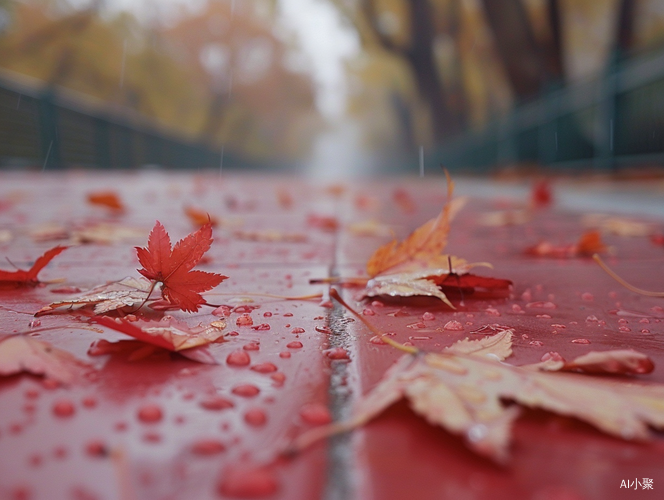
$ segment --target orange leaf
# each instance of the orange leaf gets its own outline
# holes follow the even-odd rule
[[[63,251],[69,247],[57,246],[47,251],[35,261],[32,267],[28,270],[4,271],[0,270],[0,285],[4,284],[17,285],[35,285],[39,282],[37,278],[39,273],[52,259]]]
[[[212,241],[212,226],[208,223],[195,232],[178,241],[172,249],[170,238],[163,225],[157,221],[149,236],[147,248],[136,247],[138,259],[143,267],[137,271],[147,278],[162,283],[162,295],[165,300],[185,311],[195,312],[206,303],[200,293],[210,290],[227,278],[223,275],[196,270],[192,271],[193,267],[200,262],[203,256],[210,248]]]
[[[99,191],[90,193],[89,193],[87,198],[89,203],[95,205],[103,206],[117,212],[124,212],[125,208],[118,194],[113,191]]]
[[[186,215],[195,226],[199,226],[201,227],[209,223],[215,228],[218,224],[218,219],[207,212],[191,206],[187,206],[184,210]]]
[[[454,185],[448,176],[448,199],[441,212],[436,218],[430,220],[416,230],[400,244],[395,240],[377,249],[367,262],[367,271],[369,276],[373,277],[388,271],[396,272],[396,268],[415,263],[421,264],[425,267],[431,261],[436,259],[443,251],[447,243],[448,234],[450,229],[450,213],[452,209],[451,201]]]
[[[556,246],[549,242],[543,241],[532,247],[527,248],[523,253],[539,257],[562,258],[589,257],[596,253],[604,253],[607,249],[606,245],[604,244],[598,231],[586,231],[579,239],[577,243],[569,245],[560,246]]]

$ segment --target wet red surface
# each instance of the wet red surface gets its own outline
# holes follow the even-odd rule
[[[58,256],[38,277],[45,283],[33,288],[0,290],[0,333],[22,332],[69,352],[89,365],[82,376],[67,386],[26,373],[0,378],[0,499],[192,499],[237,498],[480,499],[511,498],[541,500],[655,498],[664,484],[664,442],[659,435],[650,443],[633,443],[609,437],[578,421],[542,412],[526,411],[515,427],[510,462],[502,468],[468,451],[459,438],[426,423],[401,402],[351,436],[317,444],[294,459],[277,459],[292,438],[305,430],[350,414],[353,401],[372,388],[401,353],[374,340],[365,327],[339,306],[315,300],[282,300],[248,293],[297,296],[328,292],[325,286],[308,284],[311,278],[362,276],[367,257],[395,231],[401,238],[438,212],[443,202],[444,182],[399,181],[366,183],[332,189],[279,178],[224,178],[151,173],[112,175],[70,173],[59,175],[2,174],[0,194],[4,209],[0,213],[0,254],[23,270],[51,246],[72,242],[45,237],[75,232],[103,222],[137,229],[120,242],[76,244]],[[482,226],[481,216],[513,202],[473,199],[454,221],[448,251],[472,261],[490,261],[495,269],[478,268],[477,274],[512,280],[515,286],[508,298],[452,297],[456,312],[432,299],[398,302],[380,299],[352,303],[380,329],[423,350],[437,351],[488,325],[501,324],[515,329],[514,355],[507,362],[517,365],[538,361],[551,350],[569,359],[593,350],[634,348],[648,354],[656,364],[654,373],[635,378],[664,384],[664,299],[639,296],[622,288],[588,258],[552,259],[525,256],[522,251],[544,239],[558,245],[574,243],[584,230],[580,214],[556,208],[537,210],[524,225]],[[105,282],[139,274],[134,246],[144,246],[153,221],[160,219],[175,241],[195,229],[184,212],[191,205],[220,219],[202,269],[230,277],[206,296],[210,303],[228,305],[215,313],[207,307],[197,313],[166,312],[191,326],[223,319],[227,322],[225,342],[209,346],[217,365],[201,364],[164,350],[131,357],[141,345],[118,332],[79,321],[76,313],[32,317],[43,306]],[[608,265],[642,288],[661,290],[663,249],[646,236],[630,237],[604,235],[611,250]],[[87,193],[111,188],[118,192],[127,210],[121,215],[87,203]],[[122,346],[88,355],[91,344],[102,339]],[[654,491],[634,490],[634,479],[653,478]],[[342,293],[351,300],[361,289],[345,288]],[[622,480],[632,481],[632,490],[620,489]],[[293,205],[282,202],[287,191]]]

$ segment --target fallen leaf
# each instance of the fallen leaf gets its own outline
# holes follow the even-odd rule
[[[185,311],[196,312],[206,302],[201,293],[210,290],[228,277],[219,274],[192,270],[210,248],[212,241],[212,228],[210,224],[206,224],[197,231],[188,235],[171,247],[170,237],[161,223],[157,221],[149,236],[147,248],[136,247],[138,259],[143,267],[137,271],[150,280],[162,283],[162,295],[165,300]]]
[[[237,239],[256,242],[282,242],[297,243],[306,242],[307,238],[306,234],[300,233],[288,233],[275,230],[266,230],[246,231],[238,230],[233,232],[233,234]]]
[[[68,239],[70,236],[70,230],[58,223],[45,223],[32,227],[29,231],[31,238],[36,242],[43,242]]]
[[[8,335],[0,334],[0,376],[8,376],[23,372],[27,372],[37,375],[41,375],[65,384],[71,383],[84,365],[70,353],[55,348],[48,343],[22,335]]]
[[[559,357],[553,357],[545,361],[531,365],[524,366],[524,368],[536,369],[546,371],[569,371],[596,374],[618,374],[625,375],[629,374],[638,375],[651,373],[654,369],[654,363],[647,355],[633,350],[612,350],[608,351],[591,351],[569,362]]]
[[[110,209],[115,212],[119,213],[125,211],[125,207],[116,191],[98,191],[89,193],[86,200],[91,204],[105,207]]]
[[[447,268],[427,269],[415,272],[390,274],[381,275],[369,280],[361,298],[381,296],[400,297],[427,296],[438,298],[454,309],[446,294],[451,294],[465,296],[481,293],[491,296],[501,295],[509,291],[512,284],[510,280],[483,277],[468,273],[469,269],[479,266],[490,266],[486,263],[477,263],[469,264],[465,260],[450,256],[448,260],[450,264]]]
[[[186,215],[194,226],[201,227],[209,223],[214,227],[218,226],[219,221],[216,217],[212,216],[207,212],[197,208],[190,206],[186,206],[184,210]]]
[[[391,230],[389,226],[378,222],[372,219],[365,221],[353,223],[348,225],[347,229],[356,236],[365,237],[375,237],[388,236],[391,234]]]
[[[491,227],[499,227],[521,225],[530,221],[532,217],[531,213],[526,210],[519,209],[517,210],[512,210],[496,211],[483,214],[480,216],[478,221],[480,225]]]
[[[553,195],[552,191],[551,184],[546,178],[535,183],[532,188],[531,195],[531,206],[538,208],[544,208],[550,206],[553,202]]]
[[[649,236],[655,233],[658,228],[656,224],[639,221],[632,219],[621,217],[610,216],[605,214],[588,214],[582,217],[582,224],[588,227],[596,228],[604,233],[627,237],[638,237]]]
[[[198,361],[209,363],[216,362],[211,354],[199,351],[189,352],[193,349],[201,348],[212,343],[223,341],[224,331],[226,323],[222,321],[215,321],[206,325],[199,325],[192,328],[174,319],[158,321],[147,321],[141,320],[132,322],[119,318],[112,318],[105,316],[97,316],[90,320],[95,323],[125,334],[148,344],[182,354]],[[207,357],[210,361],[200,361]]]
[[[396,188],[392,194],[392,198],[394,202],[401,210],[407,214],[413,214],[416,210],[416,206],[414,201],[411,195],[405,189],[401,188]]]
[[[503,332],[499,338],[488,336],[476,341],[463,340],[454,344],[444,352],[406,354],[393,365],[374,389],[358,401],[350,421],[334,426],[327,434],[355,428],[368,422],[401,398],[406,398],[414,411],[432,424],[442,426],[451,432],[462,436],[473,451],[501,463],[508,459],[512,424],[519,414],[519,407],[506,405],[503,401],[512,401],[530,408],[538,408],[583,420],[608,433],[624,439],[646,439],[650,437],[649,426],[664,428],[664,386],[629,383],[570,373],[554,373],[512,366],[500,361],[511,354],[511,332]],[[312,441],[305,437],[303,443]]]
[[[448,176],[448,195],[447,200],[438,217],[430,220],[418,228],[401,243],[395,240],[378,248],[367,262],[367,273],[371,278],[388,271],[395,272],[411,270],[413,265],[421,267],[429,267],[432,260],[439,258],[447,243],[448,234],[450,229],[450,214],[452,207],[450,202],[453,194],[454,185]]]
[[[590,257],[596,253],[603,253],[607,251],[606,245],[602,242],[600,231],[586,231],[580,238],[577,243],[571,245],[561,246],[557,246],[545,241],[528,248],[524,252],[525,254],[539,257],[562,258]]]
[[[4,271],[0,270],[0,284],[23,285],[35,285],[39,282],[37,278],[40,271],[56,256],[69,247],[57,246],[48,250],[34,262],[33,266],[28,270]]]
[[[35,317],[50,314],[55,312],[77,310],[83,307],[94,306],[94,314],[103,314],[128,307],[136,307],[147,301],[149,295],[153,288],[153,282],[143,278],[136,279],[131,277],[127,277],[120,281],[110,283],[96,287],[83,294],[64,300],[54,302],[36,312]]]
[[[326,232],[336,232],[339,228],[339,222],[335,217],[331,216],[327,216],[315,214],[309,214],[307,217],[307,225],[311,227],[319,229]]]

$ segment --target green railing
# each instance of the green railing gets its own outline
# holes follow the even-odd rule
[[[184,138],[127,109],[112,108],[105,104],[64,89],[55,89],[37,81],[2,71],[0,75],[0,168],[15,167],[35,168],[48,170],[73,167],[96,168],[135,168],[148,165],[185,169],[218,168],[256,167],[256,165],[239,159],[227,151],[222,155],[222,148],[212,148],[207,144]]]
[[[435,150],[434,159],[452,169],[480,172],[511,164],[534,164],[556,171],[575,170],[612,172],[623,165],[664,164],[664,50],[611,64],[606,72],[598,78],[549,91],[541,98],[518,106],[508,115],[495,119],[480,131],[470,132],[451,139]]]

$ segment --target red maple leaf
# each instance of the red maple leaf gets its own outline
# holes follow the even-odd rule
[[[28,270],[4,271],[0,270],[0,285],[35,285],[39,282],[37,278],[39,273],[52,259],[63,251],[69,247],[57,246],[47,251],[35,261],[32,267]]]
[[[196,312],[206,302],[201,293],[210,290],[225,280],[227,276],[192,269],[209,249],[212,242],[212,227],[209,223],[179,241],[172,248],[170,238],[163,225],[157,221],[149,236],[147,248],[136,247],[138,259],[143,268],[138,270],[142,275],[151,280],[162,283],[162,295],[165,300],[185,311]]]

